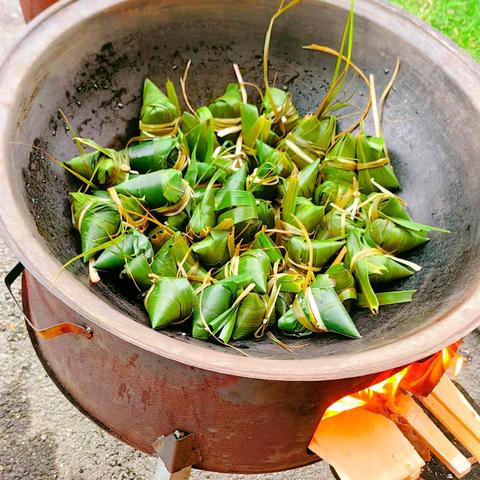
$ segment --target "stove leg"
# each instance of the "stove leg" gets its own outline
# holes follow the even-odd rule
[[[169,435],[160,437],[153,445],[158,459],[156,472],[154,480],[189,480],[191,473],[191,466],[196,465],[202,462],[202,457],[196,443],[194,434],[183,432],[178,430]]]
[[[156,471],[155,473],[154,480],[189,480],[191,472],[191,467],[187,467],[175,473],[171,473],[169,472],[161,458],[158,458]]]

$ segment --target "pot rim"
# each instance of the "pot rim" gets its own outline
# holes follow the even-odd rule
[[[453,307],[434,322],[403,338],[356,353],[337,354],[309,359],[268,359],[239,356],[211,349],[207,351],[205,347],[184,342],[163,334],[154,333],[151,328],[136,322],[100,298],[79,278],[65,270],[61,275],[61,282],[56,278],[61,265],[52,255],[36,228],[30,214],[21,200],[15,200],[22,194],[15,191],[9,177],[8,158],[9,139],[13,130],[13,113],[17,106],[13,101],[30,69],[30,59],[35,59],[52,45],[57,37],[80,22],[105,10],[129,2],[129,0],[103,0],[92,2],[85,0],[61,0],[33,20],[21,36],[17,38],[0,61],[0,137],[0,190],[3,204],[0,210],[0,227],[7,245],[30,273],[54,295],[91,322],[94,334],[97,326],[143,349],[175,361],[203,369],[237,376],[279,381],[319,381],[348,378],[384,371],[405,365],[434,353],[463,337],[480,325],[480,285],[475,286]],[[385,28],[395,29],[396,33],[430,54],[433,60],[454,80],[457,72],[462,71],[462,82],[455,81],[465,92],[480,91],[480,66],[452,42],[431,27],[401,9],[376,0],[364,0],[357,5],[356,15],[373,17]],[[349,0],[313,0],[347,10]],[[471,99],[480,112],[480,95]]]

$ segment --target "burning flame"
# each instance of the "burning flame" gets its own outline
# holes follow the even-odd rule
[[[442,350],[425,361],[411,364],[388,378],[365,389],[342,398],[330,406],[324,413],[322,420],[332,417],[346,411],[373,403],[378,396],[387,401],[394,401],[396,394],[400,388],[415,394],[423,396],[427,396],[433,389],[447,370],[455,377],[460,373],[464,363],[464,357],[457,353],[460,343],[458,342],[453,345]]]
[[[323,420],[327,418],[332,417],[340,413],[356,408],[366,405],[366,401],[352,396],[346,396],[332,405],[326,410],[322,419]]]
[[[465,358],[461,355],[457,355],[453,359],[449,369],[451,372],[453,378],[459,377],[458,376],[463,368],[465,362]]]

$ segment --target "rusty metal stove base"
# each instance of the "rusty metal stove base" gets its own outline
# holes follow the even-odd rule
[[[0,232],[25,267],[23,298],[26,312],[36,329],[48,329],[59,323],[70,322],[94,333],[92,337],[70,334],[46,340],[31,332],[38,355],[64,393],[85,413],[127,444],[154,456],[154,440],[177,429],[195,433],[203,459],[195,468],[232,473],[265,473],[305,466],[318,460],[305,449],[327,405],[350,392],[360,390],[391,375],[393,370],[429,355],[469,333],[480,324],[480,217],[478,213],[480,173],[478,166],[480,143],[476,128],[480,122],[479,67],[436,32],[379,0],[358,1],[356,12],[356,62],[386,84],[385,68],[401,56],[403,67],[396,83],[396,92],[389,99],[390,122],[386,122],[384,132],[403,187],[402,198],[411,202],[411,214],[423,222],[447,227],[456,234],[436,236],[429,246],[416,252],[412,259],[426,267],[401,287],[419,289],[413,303],[390,307],[378,316],[357,314],[363,340],[341,340],[327,335],[314,339],[293,355],[270,342],[242,341],[250,356],[238,356],[213,343],[199,342],[180,331],[152,332],[140,301],[128,298],[107,281],[90,288],[82,265],[58,275],[59,267],[78,253],[66,193],[78,187],[63,169],[42,158],[41,148],[60,160],[75,154],[75,147],[57,114],[60,107],[81,135],[94,137],[101,144],[121,148],[137,124],[141,101],[138,93],[146,75],[160,83],[195,53],[188,94],[199,105],[221,94],[221,79],[234,78],[230,64],[237,60],[253,82],[262,82],[257,54],[262,50],[265,30],[277,3],[273,0],[208,0],[200,3],[189,0],[103,0],[99,2],[65,0],[35,21],[2,60],[0,67],[0,176]],[[279,85],[288,85],[302,114],[318,102],[321,81],[332,77],[334,58],[322,59],[300,47],[309,42],[337,45],[349,7],[348,0],[308,0],[277,25],[271,59]]]
[[[192,465],[202,462],[202,457],[193,433],[182,432],[178,430],[169,435],[160,437],[154,444],[154,447],[157,454],[158,460],[155,480],[184,480],[189,479]]]

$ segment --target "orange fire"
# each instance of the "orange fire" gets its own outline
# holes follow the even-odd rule
[[[365,389],[342,398],[330,406],[325,412],[322,419],[325,419],[346,411],[373,403],[374,399],[380,397],[388,402],[393,401],[399,389],[424,397],[428,396],[448,369],[455,378],[460,373],[465,359],[460,355],[457,352],[461,342],[458,342],[425,360],[420,362],[413,363],[386,379]]]

